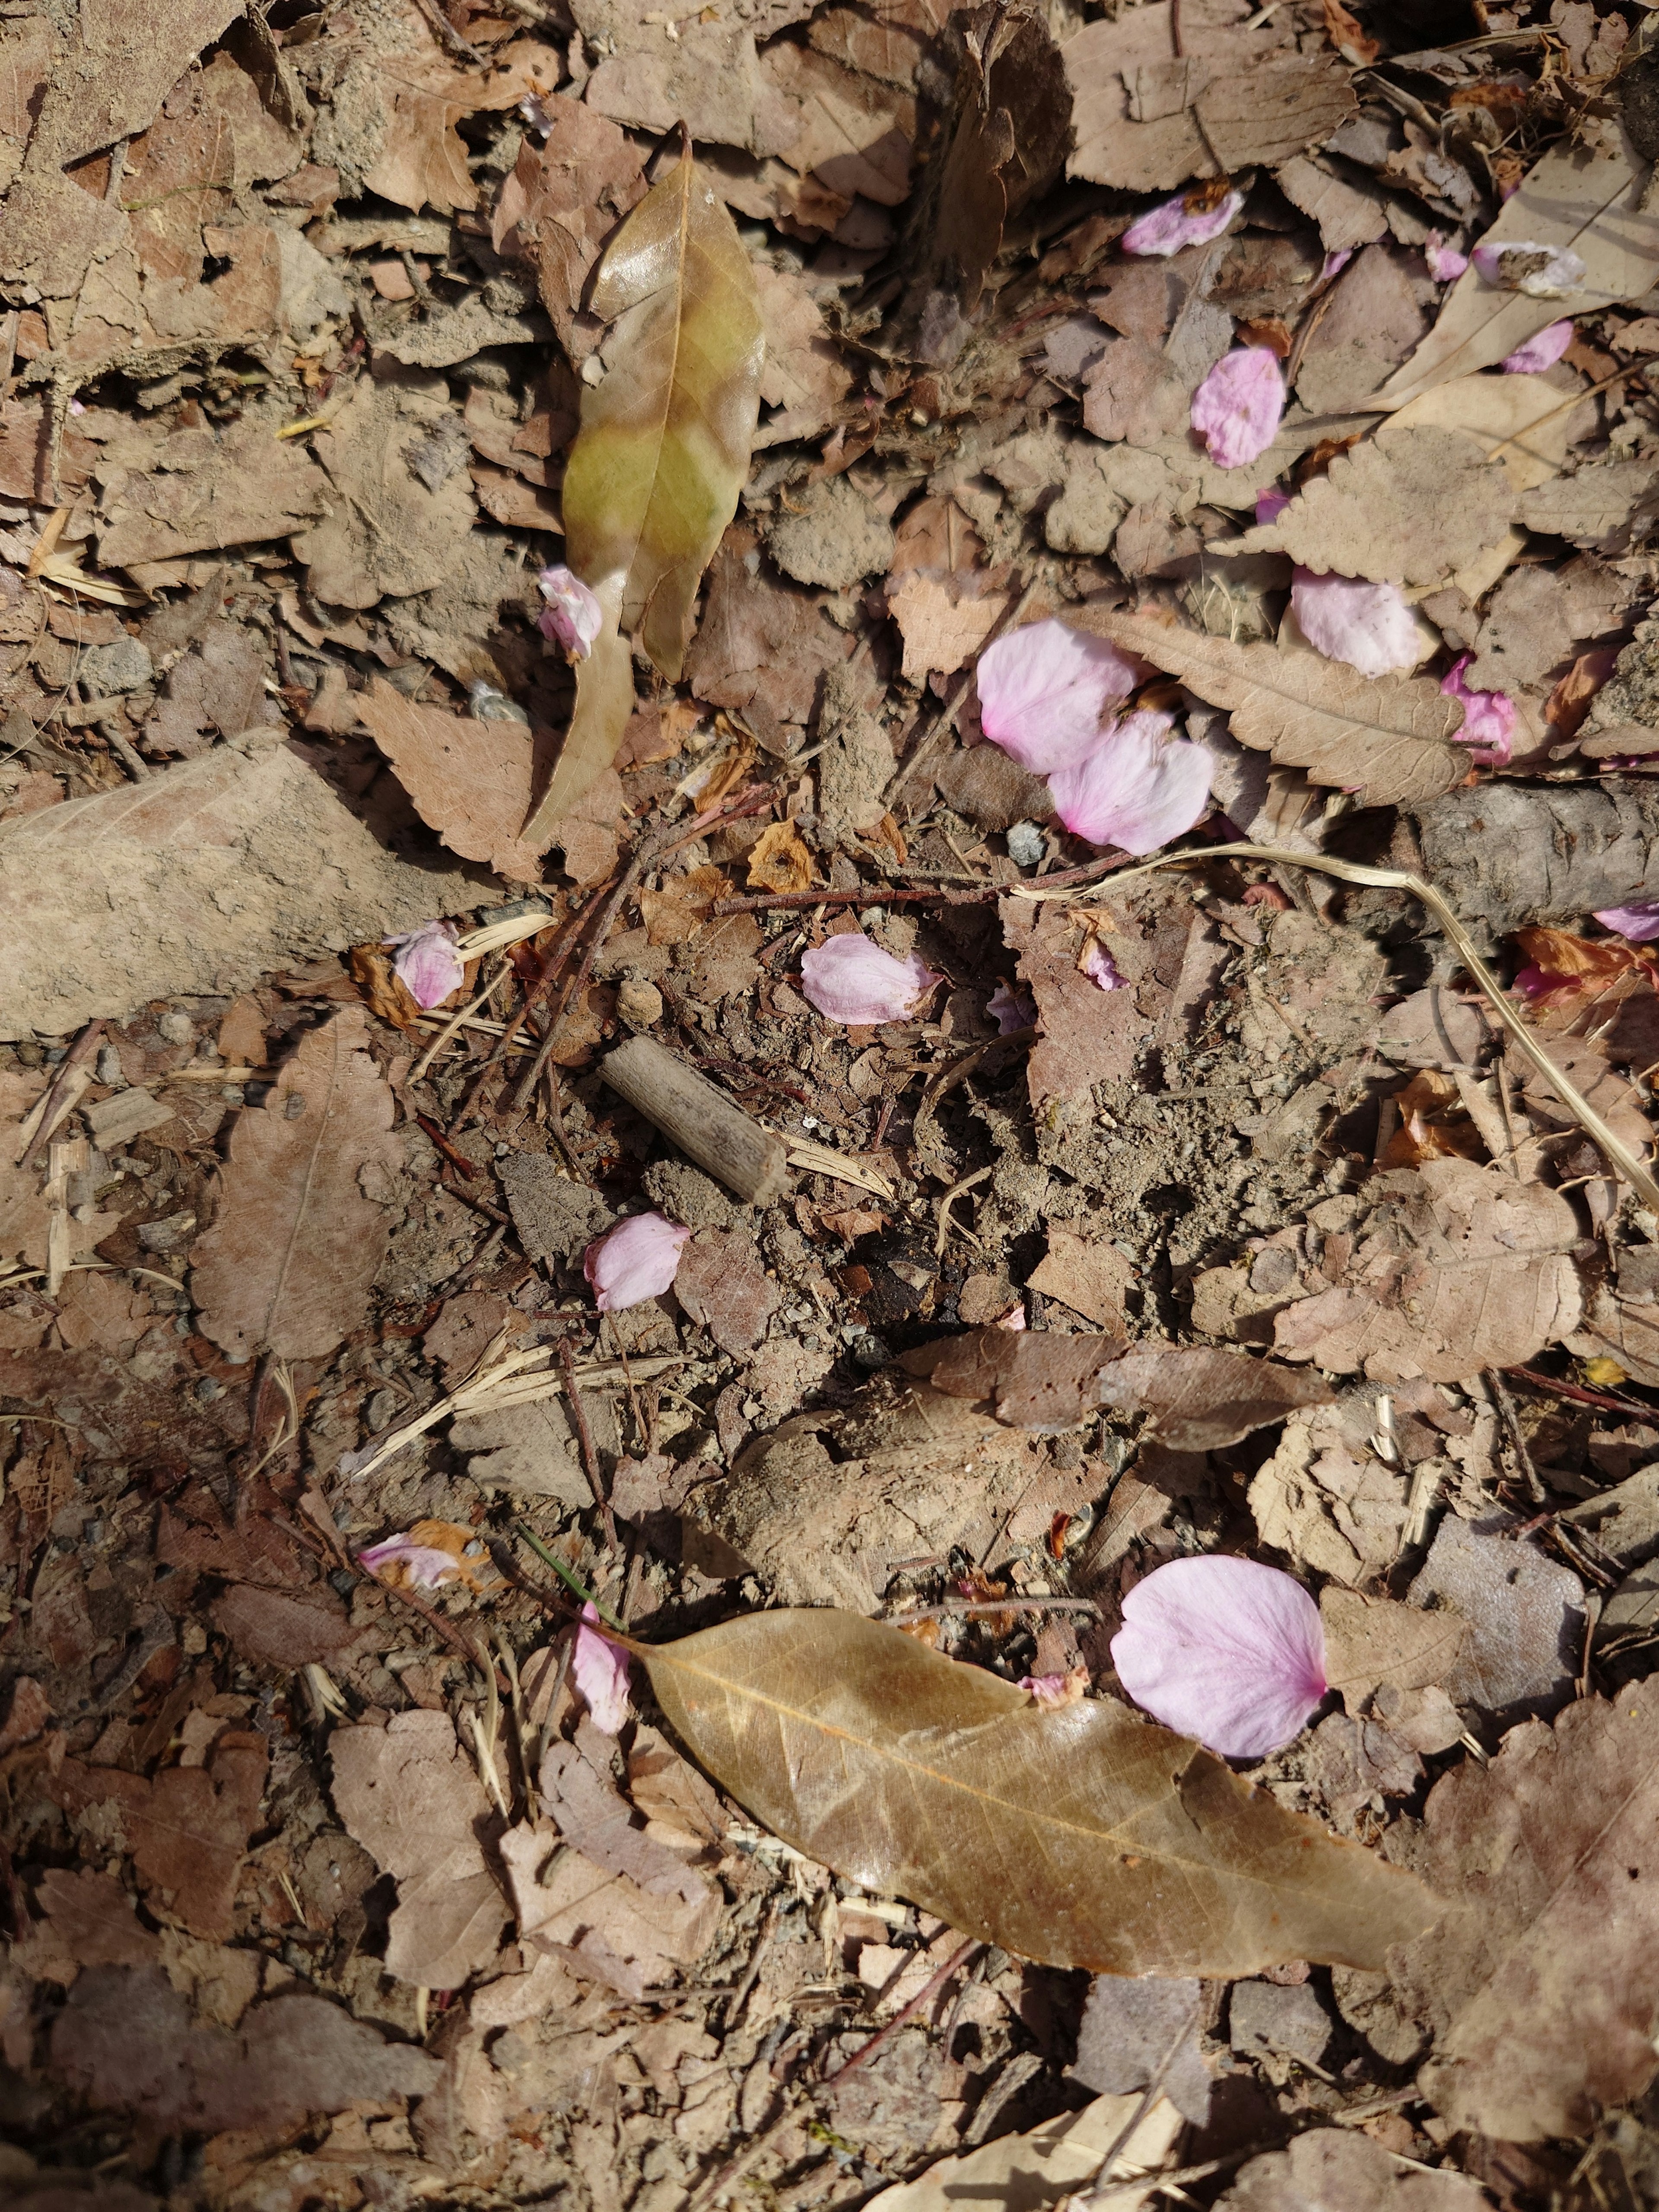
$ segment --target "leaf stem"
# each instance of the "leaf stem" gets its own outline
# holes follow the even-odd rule
[[[538,1538],[525,1520],[520,1518],[515,1524],[524,1538],[540,1559],[570,1589],[583,1603],[593,1605],[601,1620],[620,1632],[623,1632],[621,1622]]]

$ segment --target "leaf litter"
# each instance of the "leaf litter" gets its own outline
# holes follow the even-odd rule
[[[579,2212],[941,2202],[1602,2207],[1655,2192],[1645,1817],[1659,1517],[1651,1112],[1655,732],[1650,27],[1635,7],[1521,4],[1425,29],[1408,9],[1187,0],[1050,11],[784,0],[728,14],[398,0],[325,14],[98,4],[9,24],[0,229],[0,1540],[7,1923],[1,2172],[18,2202],[224,2208],[566,2200]]]

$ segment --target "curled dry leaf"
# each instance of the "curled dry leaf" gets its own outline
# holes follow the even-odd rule
[[[866,2212],[975,2212],[975,2208],[1019,2205],[1026,2212],[1049,2212],[1048,2208],[1079,2202],[1081,2191],[1103,2179],[1117,2185],[1155,2172],[1170,2152],[1180,2130],[1182,2114],[1172,2097],[1158,2097],[1142,2117],[1136,2095],[1101,2096],[1079,2112],[1064,2113],[1023,2134],[1005,2135],[968,2153],[941,2158],[912,2181],[893,2185],[866,2202]],[[1112,2188],[1109,2201],[1115,2212],[1138,2212],[1153,2196],[1153,2181],[1142,2189]]]
[[[896,1629],[848,1613],[788,1610],[744,1618],[640,1654],[665,1716],[706,1767],[762,1821],[797,1848],[878,1893],[902,1895],[963,1931],[1047,1964],[1131,1974],[1241,1975],[1293,1957],[1367,1966],[1431,1924],[1437,1902],[1422,1886],[1250,1790],[1213,1756],[1100,1698],[1045,1711],[1012,1683],[929,1651]]]
[[[1364,791],[1360,804],[1374,805],[1434,798],[1451,788],[1468,774],[1468,754],[1449,741],[1462,722],[1462,708],[1430,680],[1395,675],[1375,679],[1315,653],[1235,643],[1229,638],[1174,628],[1133,615],[1103,614],[1092,624],[1121,647],[1139,654],[1231,715],[1231,732],[1242,744],[1270,753],[1279,764],[1303,768],[1314,781]]]
[[[392,1132],[392,1093],[368,1054],[366,1018],[359,1007],[347,1007],[305,1037],[273,1085],[264,1106],[244,1109],[230,1137],[218,1218],[196,1244],[191,1282],[204,1335],[242,1359],[264,1349],[289,1359],[325,1357],[362,1319],[391,1231],[388,1212],[380,1196],[403,1164],[404,1146]]]
[[[575,712],[549,789],[526,833],[527,842],[575,803],[614,757],[633,706],[631,665],[625,635],[636,630],[653,664],[672,680],[680,675],[697,586],[736,505],[755,439],[764,346],[762,312],[752,270],[726,206],[696,170],[690,151],[629,215],[602,258],[589,297],[592,311],[613,326],[605,344],[607,374],[583,392],[581,422],[562,491],[568,564],[605,605],[607,624],[578,671]]]
[[[1325,476],[1313,478],[1274,520],[1229,543],[1229,551],[1281,552],[1315,572],[1417,586],[1442,583],[1502,538],[1512,519],[1516,491],[1501,464],[1486,458],[1478,444],[1455,429],[1388,426],[1365,444],[1334,458]]]

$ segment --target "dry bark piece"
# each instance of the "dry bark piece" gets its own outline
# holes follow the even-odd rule
[[[1364,805],[1379,805],[1433,799],[1462,780],[1468,772],[1468,753],[1449,741],[1462,720],[1462,708],[1431,680],[1395,675],[1374,679],[1310,650],[1243,644],[1133,616],[1102,614],[1089,626],[1180,679],[1209,702],[1230,712],[1231,735],[1253,750],[1267,751],[1282,764],[1304,768],[1314,781],[1364,789]]]
[[[1452,2124],[1519,2143],[1588,2132],[1598,2114],[1641,2096],[1659,2063],[1650,2037],[1650,1991],[1659,1968],[1659,1888],[1654,1855],[1659,1776],[1652,1750],[1659,1719],[1659,1682],[1650,1680],[1622,1692],[1612,1704],[1593,1698],[1572,1705],[1553,1726],[1534,1720],[1510,1731],[1490,1765],[1461,1763],[1430,1795],[1413,1862],[1449,1901],[1446,1917],[1431,1939],[1409,1944],[1389,1961],[1396,1989],[1435,2039],[1419,2085]]]
[[[459,1743],[447,1713],[419,1709],[394,1715],[386,1727],[337,1727],[329,1739],[335,1806],[348,1831],[398,1883],[398,1903],[389,1926],[386,1971],[422,1987],[458,1988],[494,1957],[507,1914],[501,1892],[483,1856],[478,1833],[489,1815],[489,1804],[474,1765]]]
[[[1659,835],[1659,789],[1647,778],[1611,778],[1589,787],[1546,788],[1495,781],[1476,790],[1457,791],[1410,810],[1423,874],[1445,893],[1479,940],[1493,940],[1528,922],[1575,922],[1589,912],[1652,897],[1651,852]]]
[[[245,1109],[231,1134],[219,1218],[195,1245],[192,1288],[205,1336],[243,1359],[265,1348],[287,1359],[326,1356],[362,1319],[391,1232],[385,1198],[404,1154],[401,1139],[392,1135],[393,1096],[368,1054],[366,1019],[361,1009],[349,1006],[306,1036],[281,1071],[263,1107]]]
[[[768,1203],[787,1188],[787,1148],[782,1139],[761,1127],[709,1080],[696,1073],[657,1041],[640,1035],[611,1052],[600,1065],[605,1081],[692,1159],[746,1203]]]
[[[1046,1963],[1129,1974],[1239,1975],[1295,1957],[1368,1965],[1431,1922],[1436,1901],[1358,1849],[1338,1844],[1239,1782],[1218,1759],[1101,1699],[1048,1712],[988,1672],[960,1667],[890,1626],[847,1613],[789,1610],[750,1617],[640,1653],[665,1717],[705,1766],[765,1825],[813,1857],[882,1893],[903,1895],[959,1929]],[[1181,1865],[1178,1910],[1169,1886],[1175,1861]],[[1027,1869],[1020,1884],[1007,1881],[1012,1862]]]

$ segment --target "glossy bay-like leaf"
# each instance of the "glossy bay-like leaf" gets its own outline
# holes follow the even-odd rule
[[[724,202],[696,169],[689,151],[626,217],[599,264],[588,305],[611,326],[603,349],[606,374],[583,391],[581,422],[563,482],[562,507],[568,567],[600,597],[606,623],[588,658],[579,664],[576,708],[548,791],[525,834],[527,841],[574,804],[614,756],[634,702],[626,638],[635,634],[659,672],[678,678],[701,577],[735,508],[754,445],[764,349],[763,318],[753,270]]]
[[[1285,1809],[1192,1741],[1140,1721],[1116,1701],[1092,1698],[1045,1711],[1009,1681],[929,1650],[896,1628],[847,1612],[802,1609],[754,1614],[657,1648],[637,1647],[664,1714],[707,1769],[768,1827],[799,1850],[877,1893],[901,1895],[968,1933],[1042,1963],[1116,1973],[1241,1977],[1296,1958],[1379,1970],[1388,1949],[1430,1927],[1438,1902],[1417,1880]]]

